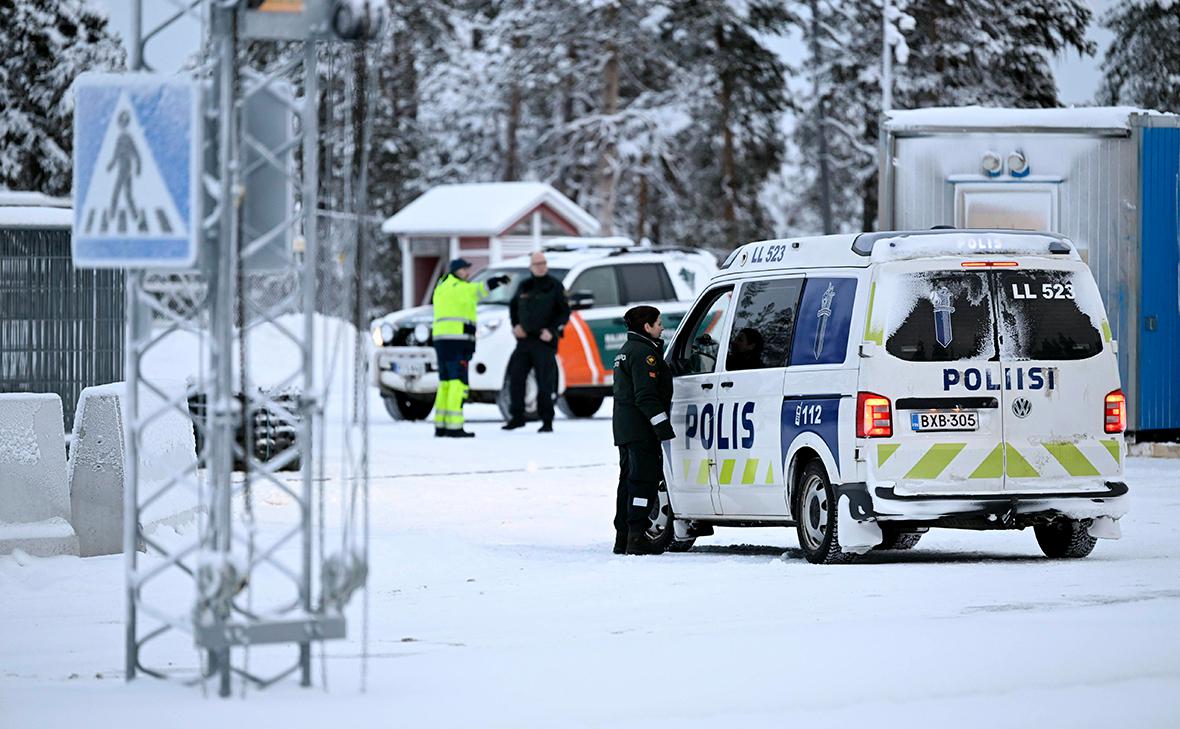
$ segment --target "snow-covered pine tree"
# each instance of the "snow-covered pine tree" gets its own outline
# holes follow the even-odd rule
[[[692,211],[690,215],[663,215],[662,205],[655,215],[671,239],[725,247],[768,235],[770,226],[760,193],[767,178],[781,166],[784,147],[779,125],[783,114],[789,107],[783,62],[765,46],[765,37],[784,33],[794,18],[780,3],[763,0],[685,0],[674,4],[662,23],[664,45],[675,55],[679,70],[676,93],[690,122],[676,137],[681,154],[678,173],[684,201],[679,208]]]
[[[894,108],[973,105],[1024,107],[1051,107],[1059,104],[1050,62],[1053,55],[1067,49],[1089,54],[1095,50],[1084,34],[1091,14],[1080,0],[894,0],[890,36],[894,45],[893,92]],[[796,161],[784,170],[784,179],[804,181],[783,215],[789,232],[818,230],[819,180],[815,168],[817,143],[815,118],[817,102],[824,100],[824,131],[830,156],[832,205],[837,231],[872,230],[877,216],[877,142],[881,101],[880,74],[882,31],[880,0],[869,3],[853,0],[819,0],[821,57],[810,61],[809,72],[820,76],[820,98],[807,94],[805,114],[799,119],[791,157]]]
[[[54,195],[68,195],[71,187],[72,153],[72,97],[69,87],[81,72],[120,69],[125,65],[125,51],[108,26],[107,18],[84,0],[0,0],[0,48],[4,49],[0,64],[0,187],[43,192]]]
[[[1104,77],[1098,96],[1099,103],[1129,105],[1164,111],[1180,112],[1180,33],[1180,0],[1121,0],[1102,17],[1102,25],[1114,33],[1114,39],[1106,51],[1102,67]]]

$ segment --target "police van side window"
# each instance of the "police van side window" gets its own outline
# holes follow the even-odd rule
[[[996,357],[991,293],[987,275],[983,273],[934,271],[926,273],[892,276],[882,281],[878,289],[881,304],[888,307],[890,324],[893,328],[886,341],[886,352],[900,359],[913,362],[946,362],[977,359],[991,359]]]
[[[713,291],[693,310],[688,326],[681,328],[682,334],[676,343],[673,352],[673,369],[675,375],[686,375],[707,374],[716,371],[721,347],[720,337],[722,333],[726,314],[730,306],[733,294],[732,287]]]
[[[797,308],[803,285],[803,278],[757,281],[744,284],[739,293],[726,358],[726,370],[733,371],[786,366],[791,348],[791,342],[795,326]]]
[[[1103,348],[1103,342],[1095,321],[1080,309],[1079,304],[1098,304],[1097,296],[1087,281],[1078,281],[1076,273],[1064,271],[1013,271],[998,272],[1001,332],[1003,336],[1001,350],[1006,360],[1080,360],[1099,354]]]
[[[594,307],[609,307],[622,305],[614,266],[598,266],[586,270],[580,273],[568,290],[572,293],[581,292],[588,292],[594,296]]]

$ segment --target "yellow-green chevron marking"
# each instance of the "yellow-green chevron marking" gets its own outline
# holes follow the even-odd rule
[[[1118,440],[1103,440],[1102,443],[1110,453],[1116,464],[1121,464],[1121,456],[1119,444]]]
[[[748,459],[745,464],[743,471],[741,483],[745,485],[753,484],[755,483],[757,468],[759,463],[759,459]]]
[[[1010,445],[1006,445],[1006,472],[1007,476],[1015,478],[1036,477],[1040,475],[1024,457],[1022,454]]]
[[[1046,449],[1066,470],[1070,476],[1098,476],[1099,472],[1096,468],[1077,447],[1073,442],[1048,442],[1043,444]]]
[[[1003,477],[1003,444],[998,444],[970,475],[970,479],[990,478],[991,479]]]
[[[722,463],[719,479],[722,485],[727,485],[731,483],[736,462],[736,459],[725,459]]]
[[[1104,340],[1107,343],[1111,342],[1112,338],[1112,332],[1109,323],[1106,321],[1102,321],[1102,329]]]
[[[708,458],[702,460],[698,469],[697,478],[697,485],[705,485],[709,484],[709,459]]]
[[[897,450],[900,446],[900,444],[878,444],[878,466],[883,465]]]
[[[938,478],[955,457],[965,448],[966,443],[940,443],[932,446],[905,476],[906,479],[933,479]]]
[[[867,309],[866,320],[864,335],[864,340],[874,342],[879,345],[883,345],[883,332],[882,328],[872,329],[873,317],[873,310],[875,298],[875,293],[876,283],[874,282],[870,288],[870,296]]]
[[[775,483],[774,474],[774,463],[772,460],[768,465],[768,469],[766,473],[766,478],[765,483],[768,485],[772,485]]]

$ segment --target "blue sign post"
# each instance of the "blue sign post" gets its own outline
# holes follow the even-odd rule
[[[75,85],[73,262],[78,268],[126,268],[189,269],[196,263],[200,233],[201,107],[198,84],[191,79],[141,74],[87,74],[80,75]]]

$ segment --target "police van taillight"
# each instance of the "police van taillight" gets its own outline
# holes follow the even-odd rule
[[[1126,399],[1120,388],[1107,394],[1105,398],[1104,417],[1104,428],[1106,433],[1121,433],[1125,431],[1126,425]]]
[[[888,398],[873,393],[859,392],[857,400],[857,437],[892,437],[892,425],[891,404]]]

